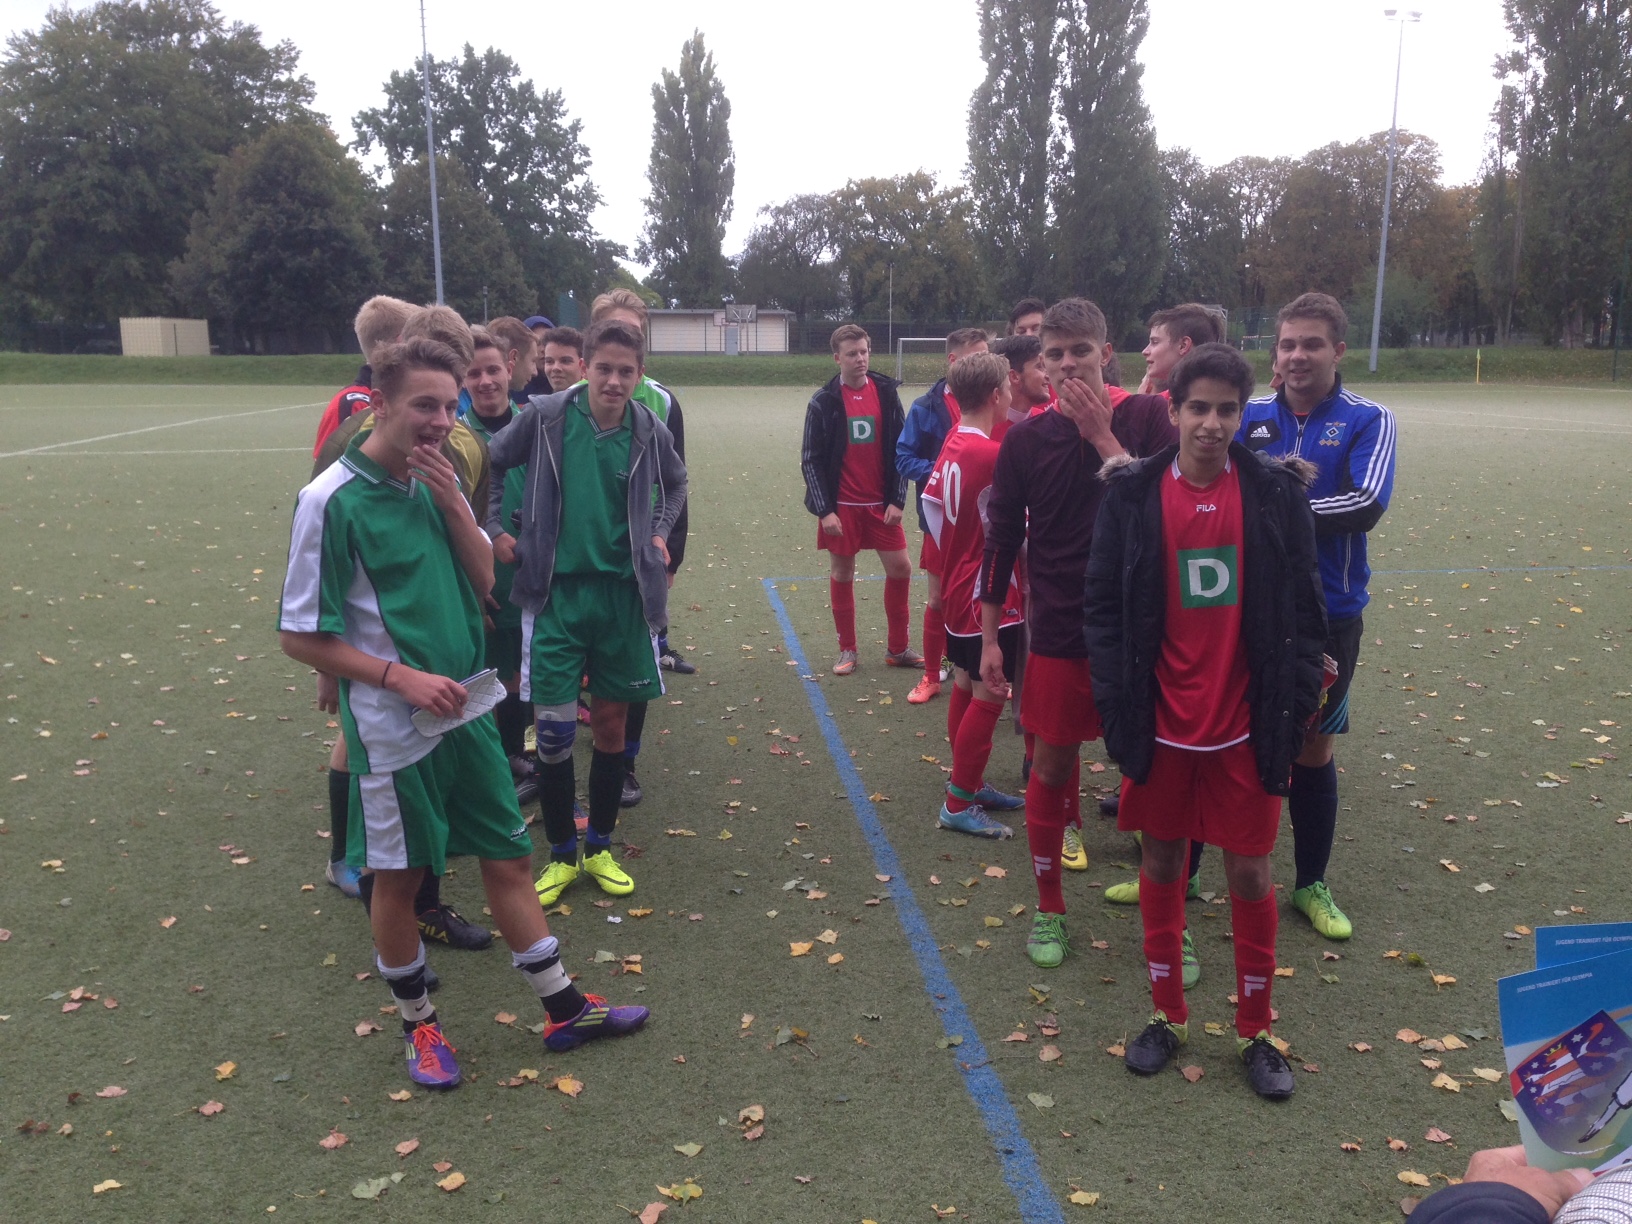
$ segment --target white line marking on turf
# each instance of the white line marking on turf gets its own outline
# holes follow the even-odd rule
[[[310,453],[310,448],[298,446],[294,447],[264,448],[229,448],[182,450],[94,451],[59,451],[41,454],[36,457],[75,457],[90,456],[109,457],[222,454],[291,453]]]
[[[305,408],[320,407],[322,403],[309,402],[236,413],[228,413],[151,426],[83,439],[76,439],[10,452],[0,452],[0,459],[35,455],[66,448],[187,426]]]

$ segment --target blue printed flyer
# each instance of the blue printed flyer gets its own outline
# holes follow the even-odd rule
[[[1604,928],[1551,928],[1564,938],[1548,942],[1560,956],[1577,947],[1588,948],[1588,958],[1550,964],[1498,981],[1498,994],[1505,1056],[1527,1160],[1533,1167],[1555,1169],[1586,1166],[1600,1172],[1632,1163],[1632,977],[1632,950],[1591,956],[1603,944],[1567,942],[1605,934]]]
[[[1543,927],[1535,931],[1536,965],[1540,968],[1591,958],[1632,949],[1632,922]]]

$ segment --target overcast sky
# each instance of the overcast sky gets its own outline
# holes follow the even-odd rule
[[[652,118],[650,87],[696,27],[704,31],[733,108],[731,127],[737,159],[735,211],[727,230],[727,253],[739,251],[760,207],[798,193],[833,189],[849,178],[928,169],[945,181],[959,179],[966,161],[966,106],[982,75],[974,0],[881,0],[786,6],[635,0],[579,9],[553,4],[482,5],[425,0],[432,56],[453,57],[464,42],[502,48],[540,88],[559,88],[593,158],[592,178],[606,199],[594,220],[603,234],[632,248],[641,231]],[[1351,0],[1261,0],[1251,8],[1218,0],[1151,0],[1151,28],[1140,54],[1160,145],[1188,147],[1207,164],[1243,155],[1297,155],[1327,142],[1351,140],[1388,127],[1398,27],[1384,18],[1382,4]],[[1406,28],[1399,122],[1439,142],[1447,183],[1468,182],[1480,168],[1495,91],[1491,62],[1509,45],[1498,0],[1420,0],[1422,21]],[[377,103],[389,71],[407,67],[421,53],[418,0],[215,0],[227,18],[258,24],[269,40],[292,39],[316,88],[316,105],[348,141],[354,114]],[[47,0],[0,0],[0,31],[36,28],[50,6]]]

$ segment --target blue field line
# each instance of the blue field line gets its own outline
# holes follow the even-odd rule
[[[1064,1224],[1063,1210],[1046,1183],[1036,1157],[998,1076],[988,1063],[988,1054],[946,967],[925,916],[906,881],[902,865],[862,781],[818,683],[813,680],[801,644],[773,578],[761,579],[770,605],[779,622],[790,657],[800,670],[805,692],[862,831],[872,849],[877,873],[889,875],[897,885],[890,891],[900,921],[946,1035],[963,1039],[957,1050],[966,1085],[1002,1163],[1004,1179],[1016,1199],[1023,1224]]]

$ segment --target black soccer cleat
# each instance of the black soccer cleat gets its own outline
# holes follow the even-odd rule
[[[1157,1012],[1140,1035],[1127,1044],[1124,1055],[1125,1066],[1131,1071],[1142,1076],[1156,1075],[1168,1066],[1178,1049],[1187,1040],[1187,1025],[1170,1023],[1162,1012]]]
[[[632,767],[627,770],[623,781],[620,799],[620,807],[627,809],[638,805],[643,800],[643,790]]]
[[[1264,1032],[1242,1046],[1241,1054],[1249,1084],[1258,1095],[1268,1100],[1285,1100],[1294,1094],[1295,1078],[1288,1061]]]
[[[1098,804],[1102,817],[1111,818],[1117,817],[1120,804],[1120,792],[1114,793],[1101,797]]]
[[[484,950],[493,944],[492,931],[465,920],[452,906],[445,903],[418,913],[416,919],[423,938],[457,949],[475,951]]]
[[[686,675],[695,674],[697,669],[682,656],[679,651],[671,647],[660,656],[659,662],[663,670]]]

